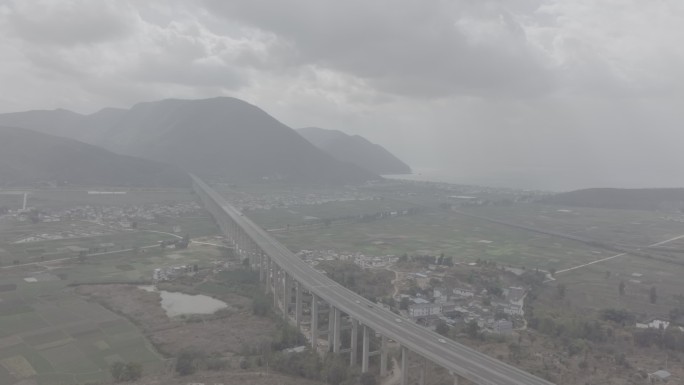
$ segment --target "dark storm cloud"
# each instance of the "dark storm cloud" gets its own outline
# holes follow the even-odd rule
[[[507,9],[493,1],[447,1],[433,0],[423,1],[401,0],[363,1],[305,0],[282,2],[255,0],[221,1],[207,0],[206,5],[230,20],[271,32],[290,43],[293,51],[289,53],[303,64],[313,64],[358,76],[384,91],[409,95],[444,96],[452,94],[498,95],[537,95],[548,91],[552,86],[553,79],[544,58],[528,40],[525,31]],[[514,3],[520,6],[526,5],[521,2]]]

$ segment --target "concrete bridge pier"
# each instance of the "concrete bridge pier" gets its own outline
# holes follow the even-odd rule
[[[261,283],[265,283],[266,279],[266,264],[267,256],[260,250],[258,251],[259,265],[259,278]]]
[[[328,352],[332,351],[334,343],[334,333],[333,335],[335,312],[334,313],[335,308],[331,305],[329,306],[328,315],[328,327],[327,331],[328,347]]]
[[[401,369],[400,384],[402,385],[406,385],[408,381],[407,374],[408,373],[407,368],[408,370],[408,350],[405,346],[401,346],[401,366],[400,371]]]
[[[423,358],[420,359],[424,362],[422,362],[420,370],[420,376],[419,385],[426,385],[427,381],[428,372],[427,367],[428,367],[428,363],[427,359]]]
[[[277,264],[273,263],[273,273],[272,271],[273,277],[273,291],[274,309],[277,309],[279,306],[278,301],[279,303],[279,295],[280,279],[279,274],[280,276],[279,268]]]
[[[319,335],[318,326],[318,315],[319,311],[318,300],[317,296],[312,292],[311,311],[311,320],[310,324],[311,332],[311,340],[312,348],[315,352],[317,350],[318,340]]]
[[[301,328],[302,316],[302,296],[303,294],[302,285],[300,282],[296,282],[295,301],[295,319],[298,330],[302,329]]]
[[[387,374],[387,362],[388,356],[387,337],[383,335],[381,337],[380,361],[380,376],[384,378]]]
[[[333,353],[340,353],[341,343],[341,311],[338,309],[333,307],[333,313],[334,317],[333,324]]]
[[[359,322],[355,319],[351,319],[351,326],[350,349],[350,365],[352,366],[357,364],[358,337],[358,330]]]
[[[292,279],[289,274],[283,270],[283,314],[287,320],[289,316],[289,312],[292,296]]]
[[[272,262],[270,258],[266,257],[265,265],[265,270],[266,290],[266,294],[271,293],[273,292],[272,287]]]
[[[362,374],[368,372],[369,360],[369,327],[363,324],[362,352],[362,369],[361,367]]]

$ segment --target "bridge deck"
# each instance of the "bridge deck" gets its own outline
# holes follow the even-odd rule
[[[226,215],[235,223],[257,244],[259,248],[294,279],[326,302],[379,333],[396,341],[410,350],[478,385],[554,385],[549,382],[456,342],[447,339],[446,343],[439,342],[442,336],[430,330],[405,319],[401,319],[395,314],[367,300],[315,270],[232,206],[219,194],[198,178],[193,177],[196,186],[216,205],[221,208],[221,213],[212,212],[213,216]]]

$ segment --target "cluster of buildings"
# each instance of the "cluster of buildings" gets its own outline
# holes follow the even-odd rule
[[[77,221],[68,226],[56,226],[53,231],[44,233],[36,234],[23,238],[14,240],[13,243],[26,243],[49,240],[53,240],[88,237],[105,235],[113,232],[136,227],[138,222],[147,221],[157,221],[159,217],[170,218],[192,215],[199,212],[203,209],[194,201],[173,203],[153,203],[142,205],[120,206],[96,206],[86,205],[60,209],[47,209],[23,211],[19,210],[5,214],[12,216],[20,221],[34,221],[42,223]],[[92,226],[93,222],[99,226]]]
[[[303,260],[313,266],[317,265],[319,262],[328,261],[347,261],[352,262],[363,268],[384,268],[390,266],[398,261],[398,257],[393,255],[379,256],[368,256],[358,252],[353,253],[343,252],[339,252],[332,250],[302,250],[296,254]]]
[[[487,290],[478,291],[467,288],[434,288],[432,298],[414,297],[408,297],[410,302],[406,314],[415,321],[429,324],[433,321],[442,320],[451,325],[461,322],[470,322],[475,320],[479,327],[501,334],[507,334],[513,330],[513,319],[524,315],[523,307],[526,290],[520,287],[511,287],[503,290],[503,299],[499,301],[490,300],[488,305],[484,304],[483,298],[487,296]],[[505,317],[499,316],[505,313]]]
[[[238,191],[231,189],[223,189],[224,196],[228,198],[234,206],[239,207],[242,211],[263,209],[280,208],[284,208],[305,205],[316,205],[330,202],[345,201],[353,201],[377,199],[373,195],[362,192],[356,188],[350,187],[343,189],[313,191],[297,190],[293,188],[289,191],[249,192]]]
[[[175,279],[182,276],[186,276],[195,274],[198,270],[198,265],[182,265],[166,267],[158,268],[154,268],[152,278],[154,282],[167,281]]]

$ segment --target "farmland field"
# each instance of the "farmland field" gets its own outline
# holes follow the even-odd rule
[[[192,243],[187,249],[160,248],[159,241],[179,238],[168,233],[188,234],[209,243],[220,244],[222,240],[213,238],[218,232],[212,218],[205,212],[199,210],[197,214],[166,218],[162,221],[145,223],[138,229],[123,229],[92,221],[74,220],[34,223],[6,217],[0,222],[0,341],[0,384],[14,384],[24,380],[41,385],[69,385],[110,380],[109,366],[116,361],[134,361],[142,364],[146,373],[157,373],[166,365],[165,360],[147,340],[138,327],[127,319],[74,293],[73,284],[119,282],[150,282],[154,268],[192,264],[207,267],[223,254],[216,246]],[[88,195],[86,191],[31,191],[29,206],[45,209],[57,209],[86,205],[110,206],[189,201],[195,199],[188,190],[172,191],[138,191],[123,195]],[[15,243],[23,238],[42,234],[66,234],[69,238]],[[21,195],[0,195],[0,206],[16,209],[21,202]],[[73,247],[91,249],[92,254],[80,259]],[[22,265],[33,262],[44,262],[39,264]],[[64,259],[53,263],[45,261]]]
[[[272,233],[292,250],[315,249],[365,253],[369,255],[440,254],[453,255],[456,262],[468,262],[482,259],[516,267],[563,270],[614,256],[618,253],[571,240],[550,236],[452,213],[434,211],[418,215],[393,218],[371,222],[334,225],[329,228],[303,229]],[[673,296],[684,293],[684,265],[629,255],[625,255],[558,274],[557,281],[566,285],[571,302],[583,308],[599,309],[609,307],[625,308],[639,314],[665,317],[677,303]],[[673,239],[663,246],[682,248],[684,240],[675,238],[684,235],[684,224],[670,219],[667,214],[648,211],[570,208],[544,205],[522,204],[502,207],[478,207],[465,210],[469,213],[512,223],[600,240],[641,246]],[[652,286],[657,287],[659,301],[651,305],[648,295]],[[618,283],[624,281],[627,287],[625,296],[618,296]],[[674,254],[675,261],[680,257],[684,263],[684,254]]]
[[[500,264],[518,267],[548,269],[552,268],[561,269],[608,256],[608,252],[575,242],[490,223],[449,213],[432,212],[417,215],[393,218],[365,223],[351,223],[319,229],[307,229],[273,234],[293,250],[316,249],[357,252],[362,252],[371,255],[432,254],[444,253],[454,257],[456,261],[470,262],[480,259],[495,261]]]
[[[273,229],[282,228],[288,225],[294,226],[309,223],[314,220],[334,219],[388,211],[403,210],[417,206],[415,204],[389,199],[377,199],[375,200],[361,200],[330,202],[310,205],[298,205],[286,208],[277,208],[267,209],[251,210],[247,213],[253,220],[261,226],[267,229]]]

